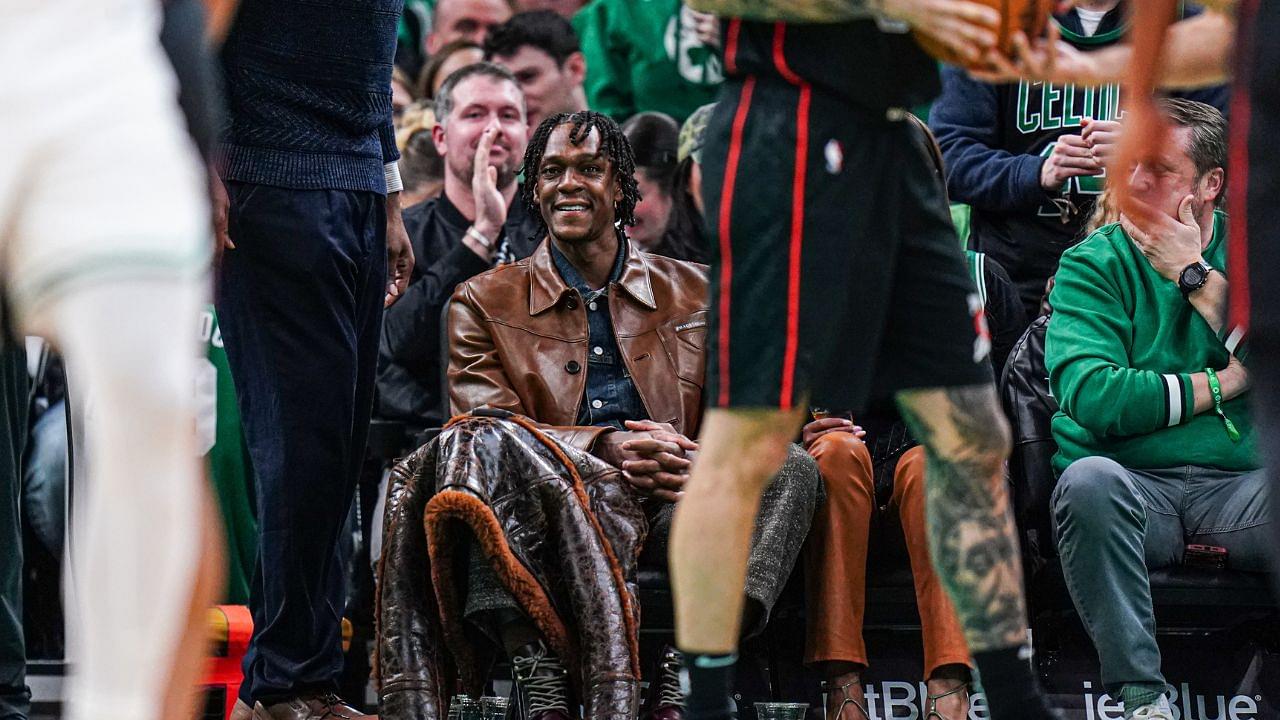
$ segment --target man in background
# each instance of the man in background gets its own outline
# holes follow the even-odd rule
[[[942,69],[943,91],[930,111],[929,122],[938,138],[948,170],[948,190],[952,200],[972,206],[969,248],[988,254],[1005,268],[1017,287],[1028,317],[1035,317],[1049,277],[1053,274],[1063,251],[1079,240],[1107,181],[1105,167],[1119,139],[1121,91],[1119,83],[1094,86],[1071,83],[1047,83],[1024,80],[994,84],[975,79],[962,69],[946,66]],[[1051,20],[1069,53],[1087,56],[1103,53],[1120,43],[1128,28],[1129,4],[1122,0],[1083,0]],[[1195,92],[1188,97],[1211,104],[1226,112],[1227,93],[1224,85]]]
[[[489,31],[495,26],[504,22],[512,16],[513,10],[509,0],[439,0],[433,11],[430,31],[425,39],[427,55],[432,55],[445,45],[453,41],[464,40],[480,45]]]
[[[586,64],[575,32],[568,20],[548,10],[518,13],[508,21],[491,29],[484,42],[485,59],[509,69],[517,80],[526,101],[528,129],[531,135],[545,117],[559,113],[572,113],[588,109],[583,84],[586,73]]]
[[[404,422],[414,430],[441,426],[448,417],[442,392],[444,369],[441,364],[442,311],[458,284],[495,266],[529,256],[536,244],[537,219],[518,201],[517,172],[527,144],[524,102],[515,78],[507,70],[491,63],[480,63],[458,70],[445,81],[436,101],[437,122],[432,131],[435,146],[445,163],[444,191],[407,211],[405,221],[417,261],[403,299],[386,312],[379,350],[378,417]]]
[[[1105,689],[1124,703],[1125,718],[1172,720],[1155,632],[1156,623],[1147,571],[1182,563],[1189,544],[1227,547],[1232,568],[1261,573],[1274,557],[1265,472],[1258,467],[1250,414],[1249,375],[1236,356],[1240,336],[1227,325],[1224,308],[1228,292],[1226,214],[1216,210],[1227,184],[1227,129],[1221,113],[1206,104],[1170,98],[1160,106],[1177,130],[1153,160],[1141,160],[1126,180],[1132,200],[1119,223],[1107,224],[1064,254],[1051,297],[1054,313],[1046,334],[1045,359],[1053,396],[1062,402],[1051,429],[1059,450],[1053,462],[1059,477],[1052,503],[1059,552],[1069,592],[1097,649]]]

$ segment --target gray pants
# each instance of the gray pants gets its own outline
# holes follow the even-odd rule
[[[1052,498],[1061,561],[1069,592],[1098,652],[1103,683],[1115,695],[1125,686],[1163,686],[1148,571],[1180,563],[1185,546],[1192,543],[1227,547],[1231,569],[1264,572],[1277,550],[1273,544],[1265,471],[1241,473],[1189,466],[1155,470],[1129,470],[1109,458],[1094,456],[1074,461],[1061,476]]]

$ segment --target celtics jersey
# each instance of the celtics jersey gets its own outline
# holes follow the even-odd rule
[[[227,546],[227,584],[223,602],[244,605],[248,600],[250,579],[253,572],[257,538],[257,524],[254,503],[252,467],[243,436],[235,389],[214,308],[210,305],[202,313],[200,319],[200,335],[205,351],[197,376],[197,431],[224,524]]]
[[[587,74],[583,85],[589,107],[620,122],[642,111],[661,111],[681,122],[701,106],[715,101],[724,73],[720,52],[697,34],[694,12],[680,0],[592,0],[575,15],[572,21],[586,59]]]

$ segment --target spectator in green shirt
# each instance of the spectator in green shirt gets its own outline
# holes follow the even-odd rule
[[[693,11],[678,0],[592,0],[573,19],[587,61],[586,92],[588,106],[621,122],[642,111],[663,112],[681,123],[701,105],[714,101],[723,73],[719,44],[719,24],[714,17]]]
[[[1226,121],[1214,107],[1189,100],[1164,100],[1164,112],[1174,127],[1173,140],[1155,159],[1138,164],[1127,180],[1139,208],[1102,227],[1063,255],[1050,300],[1054,310],[1046,336],[1046,361],[1052,391],[1061,408],[1051,426],[1060,451],[1053,462],[1060,478],[1051,501],[1066,584],[1097,650],[1106,690],[1123,701],[1126,719],[1172,720],[1157,642],[1148,570],[1178,564],[1188,543],[1226,547],[1231,568],[1264,572],[1275,553],[1265,475],[1256,462],[1248,394],[1248,375],[1238,358],[1240,335],[1227,327],[1223,316],[1226,294],[1226,216],[1215,209],[1226,185]]]

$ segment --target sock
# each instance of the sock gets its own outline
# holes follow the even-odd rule
[[[989,707],[991,720],[1046,720],[1060,717],[1048,705],[1025,654],[1030,649],[1025,647],[1015,647],[998,650],[974,653],[973,657],[978,669]]]
[[[1139,684],[1124,684],[1120,690],[1119,697],[1123,704],[1126,718],[1131,718],[1137,709],[1144,706],[1154,704],[1164,695],[1164,686],[1157,684]]]
[[[735,709],[730,697],[733,686],[737,654],[705,654],[684,652],[686,679],[683,683],[686,700],[684,720],[735,720]]]

